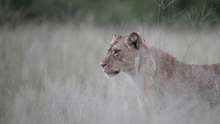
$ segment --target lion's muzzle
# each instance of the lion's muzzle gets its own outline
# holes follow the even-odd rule
[[[107,64],[100,62],[100,66],[104,68]]]

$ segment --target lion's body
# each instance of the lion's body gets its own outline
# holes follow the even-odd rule
[[[199,65],[194,65],[186,64],[181,62],[173,55],[165,51],[159,50],[152,46],[150,46],[152,53],[151,53],[153,57],[152,57],[155,62],[156,68],[154,71],[155,72],[153,77],[154,79],[154,83],[159,84],[160,84],[164,87],[168,87],[172,86],[172,84],[179,82],[183,83],[184,85],[189,87],[193,87],[197,89],[201,92],[204,90],[207,90],[207,92],[216,92],[220,86],[219,80],[220,74],[220,64]],[[149,44],[146,44],[147,48]]]
[[[101,64],[103,67],[106,74],[110,77],[116,75],[121,71],[122,71],[128,74],[138,86],[145,95],[148,95],[155,87],[164,87],[168,88],[177,82],[181,82],[185,86],[189,88],[192,87],[196,89],[201,92],[205,91],[212,94],[216,94],[217,92],[218,98],[220,93],[218,88],[220,87],[220,83],[219,79],[220,75],[220,64],[200,65],[194,65],[186,64],[181,62],[173,55],[165,51],[156,48],[142,39],[140,35],[136,31],[127,37],[122,37],[119,35],[114,34],[115,41],[110,45],[106,57],[102,60]]]

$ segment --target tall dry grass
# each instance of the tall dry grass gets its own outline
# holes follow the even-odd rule
[[[21,25],[15,28],[3,27],[0,30],[0,103],[1,107],[0,116],[0,123],[5,124],[63,124],[72,124],[87,123],[91,124],[116,123],[156,123],[184,123],[215,124],[220,122],[220,112],[219,107],[212,108],[204,101],[199,100],[195,97],[187,97],[184,92],[177,93],[176,90],[167,91],[164,97],[165,101],[161,101],[160,97],[156,94],[149,97],[147,106],[145,111],[141,108],[137,97],[137,93],[134,87],[128,78],[122,73],[114,78],[110,79],[106,78],[99,64],[100,60],[105,56],[107,47],[102,37],[106,38],[109,44],[113,33],[118,31],[113,27],[109,26],[105,27],[98,27],[86,22],[79,25],[69,22],[62,24],[47,22],[37,25],[31,24]],[[175,28],[162,27],[159,29],[145,25],[144,28],[144,34],[142,34],[146,41],[177,56],[178,59],[188,63],[199,64],[220,62],[218,37],[220,33],[218,27],[212,28],[205,28],[198,31],[186,29],[182,30]],[[143,25],[129,25],[120,33],[127,36],[130,32],[137,31],[142,32]],[[188,44],[198,41],[189,48]],[[208,61],[205,60],[208,55]]]

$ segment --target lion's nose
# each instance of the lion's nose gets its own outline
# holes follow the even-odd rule
[[[107,64],[101,62],[100,65],[104,68]]]

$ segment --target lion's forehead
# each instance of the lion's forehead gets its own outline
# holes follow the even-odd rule
[[[119,49],[124,45],[126,45],[124,43],[126,39],[127,41],[127,37],[123,37],[119,39],[114,39],[114,40],[110,45],[108,49],[108,51],[115,50],[115,49]]]
[[[119,43],[119,41],[116,41],[114,42],[109,46],[108,51],[116,49]]]
[[[117,49],[117,45],[115,45],[112,47],[112,51],[113,50]]]

